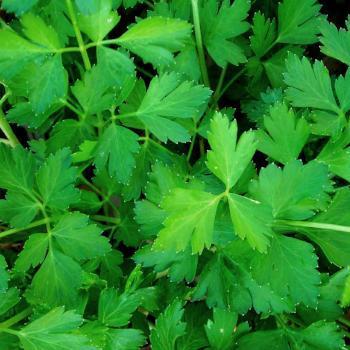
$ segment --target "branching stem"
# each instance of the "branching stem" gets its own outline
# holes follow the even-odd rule
[[[20,228],[15,228],[0,232],[0,239],[14,234],[19,233],[26,230],[36,227],[44,225],[46,225],[49,219],[49,221],[53,220],[49,218],[44,218],[33,222],[24,227]]]

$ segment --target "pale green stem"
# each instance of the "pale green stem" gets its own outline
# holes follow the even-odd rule
[[[276,220],[278,221],[275,221],[275,224],[279,225],[295,227],[314,228],[316,229],[329,230],[341,232],[345,232],[350,233],[350,226],[346,226],[334,224],[324,223],[315,222],[299,221],[280,220]]]
[[[83,119],[87,118],[86,117],[86,116],[83,112],[79,110],[72,104],[66,100],[61,98],[60,101],[60,102],[76,114]]]
[[[196,143],[197,133],[195,133],[192,138],[191,142],[187,156],[187,162],[189,162],[191,158],[193,152],[195,141]]]
[[[0,239],[26,230],[43,225],[46,225],[48,220],[52,221],[50,220],[52,219],[46,218],[40,220],[32,222],[32,223],[22,228],[15,228],[0,232]]]
[[[97,215],[92,215],[91,218],[92,219],[96,221],[107,222],[107,223],[111,223],[115,225],[119,225],[120,223],[120,219],[118,218],[114,218],[109,216]]]
[[[7,93],[1,98],[0,103],[0,128],[7,138],[9,142],[9,144],[13,147],[20,144],[20,143],[7,120],[3,111],[2,108],[3,103],[4,103],[10,94],[11,93]]]
[[[212,101],[216,101],[216,103],[218,102],[217,97],[220,96],[223,85],[224,80],[227,70],[228,65],[226,65],[222,70],[220,75],[218,83],[214,94],[212,99],[214,100]]]
[[[203,82],[206,86],[210,87],[210,83],[207,69],[204,51],[200,22],[200,19],[198,5],[198,0],[191,0],[194,26],[196,42],[197,49],[199,62],[202,75]]]
[[[32,308],[30,306],[19,313],[7,320],[1,323],[0,324],[0,332],[3,331],[7,330],[10,327],[16,324],[29,316],[32,312]],[[13,332],[9,332],[7,333],[11,333]]]
[[[71,0],[66,0],[66,4],[68,11],[69,16],[72,24],[81,54],[86,71],[91,69],[91,65],[82,36],[78,24],[74,8]]]

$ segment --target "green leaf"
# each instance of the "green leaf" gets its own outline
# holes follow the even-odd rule
[[[24,227],[32,221],[36,215],[41,204],[34,191],[34,177],[36,169],[35,161],[31,153],[27,152],[19,146],[14,149],[12,149],[4,145],[0,145],[0,161],[3,166],[0,170],[0,188],[8,190],[4,200],[0,200],[0,221],[8,222],[15,227]]]
[[[178,164],[171,164],[170,166],[161,162],[157,162],[152,165],[152,171],[149,175],[149,181],[146,186],[145,192],[147,199],[155,204],[160,204],[164,196],[168,195],[171,190],[175,188],[185,188],[185,179],[187,175],[187,169],[185,169]]]
[[[349,68],[344,76],[340,75],[335,81],[335,86],[334,86],[341,110],[345,113],[349,111],[350,109],[350,101],[349,103],[350,94],[349,90],[350,84],[350,70]]]
[[[82,285],[82,271],[80,266],[71,258],[54,249],[50,249],[50,250],[39,270],[35,275],[32,281],[32,285],[30,291],[30,298],[34,299],[36,303],[43,302],[51,306],[67,305],[68,306],[76,306],[77,296],[77,289]]]
[[[70,37],[74,36],[74,30],[70,21],[66,15],[66,2],[59,2],[51,0],[41,6],[40,9],[41,12],[45,18],[55,30],[59,37],[62,45],[67,45]]]
[[[209,319],[205,327],[205,331],[212,349],[219,350],[227,350],[231,349],[234,345],[234,333],[238,318],[237,314],[226,310],[220,309],[213,309],[213,321]]]
[[[215,174],[225,185],[228,190],[232,188],[237,182],[252,159],[255,152],[255,144],[254,133],[249,131],[242,134],[238,142],[237,141],[237,131],[238,129],[236,121],[230,123],[227,117],[217,112],[211,121],[210,130],[208,133],[208,139],[211,149],[207,155],[207,166],[211,172]]]
[[[341,299],[341,306],[344,307],[348,307],[350,304],[350,281],[349,274],[346,278],[344,285],[344,288],[342,292]]]
[[[33,105],[29,102],[21,102],[14,105],[7,113],[6,117],[9,122],[16,123],[20,125],[27,126],[31,128],[37,128],[43,125],[44,122],[48,119],[50,115],[59,108],[59,104],[53,104],[50,108],[46,109],[44,113],[33,113]],[[34,80],[30,82],[33,89],[38,91],[38,86],[34,86],[35,82]],[[34,71],[33,76],[37,75]]]
[[[254,256],[252,264],[252,273],[256,280],[262,284],[266,284],[270,283],[272,289],[282,297],[290,296],[295,306],[302,302],[308,307],[313,307],[317,306],[319,293],[320,275],[317,270],[318,262],[312,245],[306,242],[291,237],[283,236],[276,236],[273,240],[267,254]],[[273,279],[269,278],[273,275]]]
[[[171,249],[178,251],[185,250],[190,243],[191,245],[193,254],[202,252],[205,247],[210,248],[213,238],[214,221],[216,215],[217,207],[221,197],[213,195],[209,193],[197,190],[184,189],[176,188],[163,200],[162,205],[163,209],[168,213],[168,217],[164,222],[164,227],[160,232],[154,244],[154,249],[158,250]]]
[[[318,161],[325,164],[329,167],[330,172],[350,182],[350,130],[348,127],[336,140],[332,139],[327,142],[317,157]]]
[[[21,23],[23,27],[23,31],[26,36],[30,40],[34,43],[51,51],[54,52],[61,47],[60,41],[57,33],[52,26],[46,24],[42,18],[35,15],[31,13],[29,13],[21,17]]]
[[[51,231],[51,236],[63,252],[67,255],[77,260],[90,259],[96,257],[103,256],[108,253],[111,249],[107,239],[101,235],[102,230],[95,225],[88,223],[89,217],[78,212],[75,213],[69,213],[62,217]]]
[[[298,107],[309,107],[331,111],[339,114],[341,111],[335,99],[328,70],[321,61],[315,61],[313,66],[305,56],[301,60],[295,55],[289,55],[286,65],[287,71],[285,75],[285,83],[289,86],[286,91],[287,97],[291,101],[293,106]]]
[[[178,51],[183,48],[191,33],[191,25],[185,21],[170,18],[156,17],[149,17],[139,21],[135,24],[126,32],[123,35],[116,39],[116,43],[128,49],[132,52],[138,55],[147,63],[151,63],[156,66],[168,65],[173,62],[173,53]]]
[[[94,13],[95,11],[96,13],[99,5],[100,5],[100,1],[98,0],[74,0],[76,6],[78,11],[82,14],[85,15],[89,15]]]
[[[328,176],[328,170],[326,166],[314,161],[304,165],[299,161],[294,161],[287,164],[282,170],[272,163],[267,168],[260,170],[259,179],[252,182],[250,186],[250,192],[255,199],[269,206],[272,210],[274,218],[294,220],[302,220],[310,218],[319,210],[324,208],[327,204],[328,197],[326,191],[331,189],[331,185]]]
[[[259,151],[263,152],[273,159],[285,164],[293,160],[298,158],[309,137],[310,131],[309,125],[304,118],[297,118],[293,110],[288,108],[284,103],[276,103],[275,105],[270,107],[270,113],[264,117],[264,125],[267,131],[261,129],[257,131],[258,147]]]
[[[39,209],[39,205],[37,201],[22,194],[23,193],[12,192],[10,191],[6,193],[5,200],[0,200],[0,220],[4,222],[8,222],[13,227],[24,227],[30,223],[34,219],[37,214]]]
[[[135,160],[135,154],[139,152],[140,147],[138,141],[138,135],[128,129],[113,123],[105,130],[98,143],[95,155],[95,162],[97,169],[101,170],[104,166],[108,165],[108,171],[110,175],[114,177],[119,181],[126,184],[129,180],[136,163]]]
[[[79,333],[75,332],[82,323],[83,321],[80,315],[75,314],[73,311],[69,311],[65,312],[63,307],[58,307],[51,310],[51,311],[20,329],[18,334],[22,345],[25,350],[64,350],[68,349],[75,350],[82,350],[80,349],[93,350],[95,348],[88,345],[89,343],[87,338]]]
[[[339,31],[334,24],[325,20],[320,23],[320,29],[321,35],[320,40],[322,44],[321,49],[322,53],[330,57],[332,57],[350,66],[350,36],[349,25],[347,30],[340,28]]]
[[[256,280],[252,273],[251,259],[257,255],[244,241],[236,240],[219,252],[212,256],[205,265],[198,279],[198,283],[193,294],[193,299],[198,300],[206,297],[205,301],[209,308],[216,307],[244,314],[253,307],[258,312],[278,314],[284,312],[291,312],[295,309],[289,298],[284,298],[271,288],[270,283],[263,284]]]
[[[10,279],[10,276],[7,270],[7,263],[4,257],[0,254],[0,315],[4,314],[13,307],[20,301],[20,294],[19,290],[15,287],[8,289],[8,283]],[[1,341],[0,344],[1,346]]]
[[[20,294],[20,292],[16,287],[8,289],[6,292],[0,292],[0,315],[2,315],[6,313],[12,308],[16,305],[18,304],[21,299]]]
[[[189,1],[185,0],[173,0],[172,2],[168,3],[163,2],[161,3],[155,3],[154,6],[154,11],[151,11],[152,15],[156,15],[160,16],[167,17],[179,18],[183,20],[189,20],[191,11],[191,4]],[[134,1],[136,0],[132,0],[130,1]]]
[[[46,48],[33,43],[25,39],[20,36],[15,32],[9,29],[0,29],[0,41],[2,44],[0,55],[0,78],[5,81],[11,79],[20,72],[22,71],[25,66],[29,63],[41,58],[45,55],[51,51]]]
[[[36,234],[32,234],[25,243],[23,250],[19,254],[15,264],[15,271],[25,272],[30,269],[30,266],[34,268],[41,264],[45,258],[47,251],[49,243],[49,236],[46,234],[38,233]]]
[[[137,4],[142,3],[145,1],[143,0],[123,0],[123,5],[126,9],[131,8],[132,8],[137,5]]]
[[[1,4],[1,8],[2,8],[8,12],[12,12],[19,16],[23,15],[24,13],[28,11],[34,6],[35,6],[38,1],[39,0],[28,0],[24,1],[20,0],[3,0]]]
[[[315,229],[307,228],[309,229],[301,231],[304,233],[312,240],[319,245],[330,262],[338,266],[348,266],[350,263],[350,237],[347,233],[334,230],[324,229]],[[350,226],[350,216],[347,209],[350,204],[350,192],[348,188],[338,189],[331,203],[325,211],[314,217],[313,221],[321,223],[342,225],[346,226]]]
[[[112,250],[104,256],[99,259],[100,263],[100,274],[101,278],[107,281],[108,286],[113,286],[118,285],[119,280],[122,274],[121,268],[118,266],[121,265],[123,261],[123,257],[119,250]]]
[[[97,50],[97,60],[105,79],[108,81],[109,86],[116,90],[119,95],[119,99],[118,103],[124,102],[124,100],[128,97],[134,86],[136,82],[135,66],[132,60],[121,50],[115,50],[101,46]]]
[[[128,111],[125,115],[121,114],[121,118],[131,116],[135,116],[160,140],[165,143],[168,139],[174,142],[187,142],[189,139],[188,131],[173,119],[178,118],[193,118],[198,115],[198,111],[202,105],[206,103],[210,95],[210,90],[201,85],[196,85],[192,82],[186,81],[181,81],[180,76],[173,72],[163,74],[162,76],[153,78],[145,95],[136,110]]]
[[[253,24],[252,26],[253,34],[250,39],[251,47],[254,52],[256,56],[261,57],[265,55],[273,44],[276,36],[276,24],[274,19],[270,20],[269,18],[265,18],[264,14],[260,12],[255,12],[253,19]]]
[[[213,0],[206,0],[200,10],[201,23],[203,27],[203,35],[204,43],[210,55],[219,66],[224,67],[229,63],[236,65],[246,62],[246,58],[242,48],[232,40],[249,30],[249,23],[245,21],[248,16],[248,14],[250,7],[250,2],[247,0],[235,0],[231,6],[230,0],[224,0],[219,8],[217,1]],[[236,23],[233,27],[232,23]]]
[[[46,142],[47,154],[54,153],[61,149],[65,147],[69,147],[73,152],[76,148],[78,144],[79,146],[85,139],[90,140],[93,134],[93,128],[85,123],[80,123],[79,121],[68,118],[56,123],[53,128],[50,134],[50,138]]]
[[[31,89],[29,96],[30,105],[34,112],[40,114],[46,111],[55,103],[60,102],[60,99],[64,98],[67,92],[67,74],[62,64],[60,55],[56,54],[37,69],[31,83]]]
[[[318,299],[318,303],[311,313],[310,309],[303,306],[299,306],[298,310],[298,314],[307,324],[321,320],[336,321],[343,313],[341,306],[341,300],[343,296],[344,287],[348,278],[350,271],[348,267],[337,272],[331,276],[323,276],[323,283],[320,287],[320,295]]]
[[[336,324],[334,323],[328,323],[323,321],[312,324],[307,328],[296,331],[289,328],[281,328],[276,330],[260,331],[254,332],[242,337],[239,341],[238,350],[252,349],[258,347],[262,350],[268,350],[273,349],[284,350],[291,349],[290,345],[294,343],[293,347],[295,348],[315,350],[339,350],[344,348],[344,342]]]
[[[314,43],[318,41],[317,35],[319,32],[319,23],[318,18],[320,14],[321,5],[318,4],[317,0],[306,0],[301,3],[297,0],[284,0],[278,7],[278,33],[277,42],[281,43],[298,44],[305,45]]]
[[[184,317],[184,321],[186,324],[186,331],[185,335],[179,338],[176,344],[176,349],[191,350],[196,350],[204,348],[210,345],[209,344],[205,333],[204,326],[208,319],[210,312],[203,303],[188,303],[185,308]]]
[[[198,57],[196,49],[195,43],[196,42],[192,41],[184,47],[180,53],[176,55],[174,63],[169,67],[169,71],[171,70],[181,74],[189,80],[193,80],[193,81],[197,82],[201,79],[201,75]]]
[[[143,334],[140,330],[136,329],[111,329],[108,333],[109,340],[107,345],[106,350],[138,350],[141,346],[145,344],[145,338]]]
[[[119,327],[124,326],[128,324],[133,313],[137,309],[141,303],[141,299],[137,293],[131,293],[125,292],[119,295],[116,289],[106,289],[101,292],[98,307],[98,319],[104,324],[111,327]]]
[[[64,210],[69,207],[70,204],[78,200],[79,196],[79,192],[73,187],[77,176],[77,172],[75,168],[71,167],[71,156],[70,152],[66,147],[52,155],[49,156],[44,164],[39,168],[36,178],[38,188],[43,200],[43,204],[52,208]]]
[[[25,194],[30,194],[33,187],[35,170],[36,166],[34,158],[30,153],[25,151],[23,148],[19,147],[12,149],[3,144],[0,144],[0,162],[2,166],[0,168],[0,188],[1,188],[15,192],[19,192]]]
[[[77,99],[82,107],[86,115],[91,115],[96,114],[105,110],[109,109],[113,103],[114,95],[110,88],[111,87],[107,79],[101,79],[101,75],[106,74],[104,70],[105,68],[102,63],[95,66],[93,66],[91,70],[85,72],[82,80],[77,80],[72,88],[71,88],[74,95]]]
[[[153,350],[171,350],[175,349],[177,339],[185,334],[186,324],[181,321],[183,316],[184,311],[180,301],[176,300],[168,306],[162,314],[158,317],[156,321],[156,325],[154,329],[152,329],[150,337]]]
[[[271,211],[265,206],[259,202],[253,200],[236,194],[230,194],[228,197],[229,208],[232,222],[234,226],[235,232],[241,239],[246,239],[249,244],[253,249],[257,249],[261,253],[266,253],[271,239],[274,235],[270,227],[270,225],[272,218]]]
[[[160,251],[153,250],[151,246],[146,246],[137,251],[133,258],[137,263],[149,267],[154,266],[154,270],[157,272],[161,272],[169,269],[170,282],[181,282],[184,278],[187,282],[191,282],[194,278],[196,274],[198,257],[197,255],[191,254],[190,248],[188,248],[182,252],[177,252],[173,249],[169,249]]]
[[[269,113],[270,107],[278,102],[282,102],[283,98],[282,89],[270,89],[269,87],[265,93],[261,93],[258,100],[250,100],[242,102],[242,111],[246,114],[249,120],[256,123],[259,127],[263,127],[263,116]]]
[[[165,220],[167,216],[164,210],[163,210],[156,205],[146,200],[140,201],[135,204],[135,218],[136,222],[140,225],[142,233],[148,236],[153,236],[157,234],[161,230],[163,221]]]
[[[95,42],[98,42],[104,39],[104,38],[116,25],[120,21],[120,16],[116,12],[112,10],[112,0],[94,0],[94,8],[90,8],[90,13],[86,14],[86,12],[78,15],[78,23],[79,27],[83,32],[87,34],[90,39]]]
[[[332,323],[323,321],[319,321],[310,325],[310,326],[305,329],[301,331],[301,341],[308,345],[312,349],[332,350],[339,349],[343,349],[345,345],[344,344],[343,335],[336,323]]]
[[[284,78],[284,74],[286,70],[286,62],[288,55],[292,54],[296,54],[299,58],[302,56],[304,51],[302,47],[296,46],[288,45],[283,47],[266,60],[262,62],[263,67],[272,87],[275,88],[285,87]]]
[[[7,263],[3,255],[0,255],[0,293],[1,293],[5,292],[8,288],[8,281],[10,277],[8,272],[7,269]]]

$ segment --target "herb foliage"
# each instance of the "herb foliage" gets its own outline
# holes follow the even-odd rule
[[[226,349],[327,350],[346,349],[350,320],[346,317],[350,299],[350,123],[350,23],[343,29],[328,21],[317,0],[252,1],[248,0],[2,0],[0,34],[0,130],[0,185],[2,197],[0,201],[0,348],[34,350],[132,350],[137,349],[172,350]]]

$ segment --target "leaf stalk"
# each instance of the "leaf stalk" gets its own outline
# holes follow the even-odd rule
[[[201,30],[198,4],[198,0],[191,0],[192,8],[193,19],[194,23],[195,35],[197,49],[200,67],[202,76],[203,82],[206,86],[210,87],[210,82],[205,58],[204,49]]]

